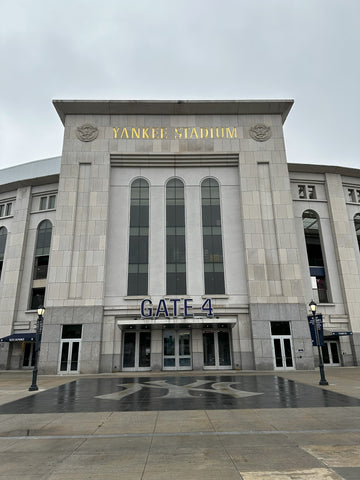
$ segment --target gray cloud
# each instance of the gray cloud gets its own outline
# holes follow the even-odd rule
[[[0,50],[2,69],[0,81],[0,168],[61,154],[63,127],[51,103],[51,99],[212,99],[295,98],[295,104],[285,124],[285,136],[289,162],[333,164],[360,167],[357,139],[358,90],[360,71],[358,60],[360,4],[357,0],[222,0],[185,0],[179,2],[140,0],[134,2],[111,0],[105,2],[78,0],[59,2],[52,0],[3,0],[1,4],[1,39]]]

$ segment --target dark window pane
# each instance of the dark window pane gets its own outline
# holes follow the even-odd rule
[[[213,179],[205,179],[202,184],[201,190],[202,200],[202,215],[203,237],[204,270],[205,274],[205,293],[210,294],[220,293],[225,293],[224,277],[223,270],[223,255],[221,229],[221,219],[219,195],[219,187],[217,182]]]
[[[218,334],[218,338],[219,358],[219,362],[220,366],[226,366],[231,364],[230,356],[230,352],[229,333],[224,331],[219,331]]]
[[[151,347],[151,332],[149,331],[147,332],[140,332],[139,347],[139,367],[150,367]]]
[[[356,214],[354,218],[354,224],[357,238],[359,250],[360,248],[360,214]]]
[[[7,237],[7,230],[5,227],[1,227],[0,230],[0,260],[3,260],[4,258],[5,248]]]
[[[56,196],[54,195],[50,195],[52,196],[49,196],[48,208],[51,209],[55,208],[55,204]]]
[[[125,332],[124,335],[124,342],[123,367],[126,368],[133,368],[135,365],[135,350],[136,332]]]
[[[291,334],[290,327],[290,323],[288,322],[271,322],[271,334],[274,335],[289,335]]]
[[[40,202],[40,210],[45,210],[47,207],[47,197],[41,197]]]
[[[167,273],[167,294],[186,294],[186,273],[184,272],[175,272],[171,273]]]
[[[71,361],[70,370],[72,371],[76,371],[78,368],[79,348],[79,342],[73,342],[72,347],[71,357]]]
[[[147,182],[143,179],[138,179],[133,182],[131,189],[130,222],[129,251],[128,293],[128,295],[141,295],[147,293],[147,276],[148,254],[148,237],[149,215],[149,187]]]
[[[67,369],[68,360],[69,348],[69,342],[63,342],[62,345],[61,357],[60,366],[60,371],[66,371]]]
[[[71,325],[63,325],[62,332],[62,339],[76,339],[81,338],[82,334],[82,325],[80,324],[73,324]]]
[[[173,179],[168,182],[166,189],[166,241],[167,273],[166,281],[167,285],[166,290],[167,294],[186,294],[186,267],[185,234],[184,185],[179,179]]]
[[[37,237],[35,254],[36,256],[43,255],[49,255],[52,233],[52,225],[50,221],[46,220],[39,224],[37,233]]]
[[[47,278],[48,266],[49,260],[49,256],[41,256],[35,258],[34,273],[34,279],[43,279]]]
[[[332,357],[333,363],[340,363],[340,360],[338,351],[338,347],[336,342],[330,342],[330,346]]]
[[[207,366],[215,366],[215,349],[214,336],[214,332],[204,332],[203,335],[203,345],[204,361],[204,365]]]
[[[286,366],[288,367],[292,367],[293,365],[292,354],[291,343],[290,339],[284,339],[284,348],[285,352]]]
[[[46,288],[36,288],[32,289],[30,308],[35,310],[44,305],[45,289]]]
[[[224,276],[223,272],[205,272],[205,292],[208,294],[221,294],[225,292],[224,283]]]
[[[281,367],[283,366],[282,355],[281,347],[281,343],[280,339],[274,339],[275,360],[276,366],[277,367]]]
[[[323,346],[321,346],[322,351],[323,363],[325,364],[329,364],[330,362],[330,357],[329,355],[328,344],[326,343],[325,342]]]

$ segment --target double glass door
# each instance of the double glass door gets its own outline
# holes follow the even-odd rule
[[[191,347],[191,334],[190,330],[181,330],[165,329],[163,333],[163,370],[188,370],[192,368]]]
[[[58,373],[62,374],[79,373],[80,367],[80,353],[81,347],[82,329],[82,325],[77,324],[73,325],[62,325],[62,335],[60,347],[60,353],[58,369]]]
[[[271,323],[271,330],[272,342],[274,365],[274,369],[280,369],[284,370],[289,369],[294,369],[294,360],[292,344],[292,339],[290,322],[282,321],[275,321]]]
[[[322,345],[322,350],[323,362],[327,365],[340,366],[340,359],[338,346],[338,342],[336,341],[326,341],[325,339],[323,347]]]
[[[145,331],[125,331],[123,338],[123,370],[150,370],[151,350],[151,333],[150,329]]]
[[[273,351],[274,357],[275,369],[294,369],[294,362],[293,358],[291,342],[291,338],[287,337],[272,337],[273,345]]]
[[[80,340],[72,340],[62,340],[61,343],[59,369],[59,373],[65,374],[68,373],[79,373],[79,364],[80,344]]]
[[[218,369],[225,368],[231,368],[231,362],[230,343],[229,334],[228,330],[213,330],[208,331],[203,331],[203,342],[204,364],[204,368],[209,369],[214,368]]]

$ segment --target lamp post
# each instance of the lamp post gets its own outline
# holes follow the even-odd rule
[[[35,350],[34,366],[33,370],[32,383],[30,387],[29,386],[29,391],[37,391],[38,389],[37,383],[38,365],[38,361],[42,335],[43,325],[43,316],[45,312],[45,308],[42,306],[37,309],[38,315],[36,326]]]
[[[328,383],[325,377],[324,367],[322,355],[320,347],[319,331],[318,328],[316,314],[317,304],[312,300],[309,304],[313,317],[313,322],[316,341],[317,346],[318,350],[319,363],[320,377],[319,385],[328,385]]]

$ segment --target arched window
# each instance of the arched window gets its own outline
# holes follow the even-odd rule
[[[319,225],[319,220],[317,214],[311,210],[306,210],[302,215],[307,253],[313,292],[315,301],[322,303],[327,303],[328,300],[325,269],[324,258],[322,249]]]
[[[166,190],[166,256],[167,260],[166,265],[166,290],[167,294],[186,294],[186,265],[185,242],[185,216],[184,193],[184,186],[181,180],[177,179],[172,179],[167,183]]]
[[[7,238],[7,231],[5,227],[1,227],[0,230],[0,278],[1,280],[1,275],[3,264],[4,257],[5,251],[6,242]]]
[[[128,285],[128,295],[146,295],[148,291],[148,245],[149,223],[149,187],[148,182],[144,179],[136,179],[131,186],[130,217],[129,254]]]
[[[357,239],[359,248],[360,251],[360,213],[354,216],[354,222]]]
[[[205,294],[225,294],[223,258],[221,220],[220,203],[220,195],[218,181],[208,178],[201,183],[202,212],[203,246],[204,264]]]
[[[35,253],[33,277],[33,285],[31,297],[31,302],[30,309],[36,309],[40,306],[44,305],[45,291],[45,286],[48,270],[49,258],[52,233],[52,223],[48,220],[44,220],[38,225],[35,249]]]

